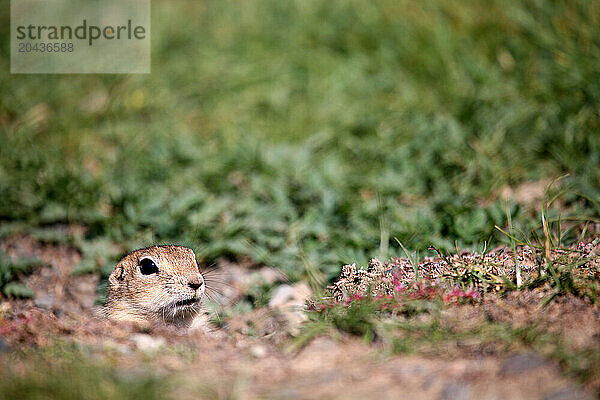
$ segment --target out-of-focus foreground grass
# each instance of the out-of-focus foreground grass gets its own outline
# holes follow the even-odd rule
[[[0,216],[2,234],[18,231],[38,232],[40,227],[66,223],[85,225],[88,229],[82,248],[102,253],[102,242],[122,243],[128,248],[159,242],[177,242],[193,246],[207,262],[221,256],[244,257],[285,270],[293,281],[310,275],[331,278],[343,262],[365,263],[369,257],[401,255],[394,237],[413,251],[433,245],[443,249],[503,240],[493,225],[507,227],[507,209],[514,226],[525,232],[540,225],[537,213],[517,204],[506,205],[500,195],[503,187],[570,174],[563,182],[573,190],[562,199],[562,217],[597,218],[600,210],[600,2],[583,0],[471,1],[294,1],[258,0],[239,2],[224,0],[184,2],[152,1],[152,73],[148,75],[9,75],[9,1],[1,6],[0,143]],[[579,233],[575,228],[564,238],[571,241]],[[113,268],[110,259],[101,267]]]

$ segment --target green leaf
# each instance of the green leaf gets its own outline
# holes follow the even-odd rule
[[[3,292],[6,296],[20,298],[34,298],[34,291],[29,288],[23,284],[15,282],[9,282],[3,287]]]

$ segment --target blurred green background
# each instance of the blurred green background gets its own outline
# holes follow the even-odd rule
[[[182,243],[193,247],[208,264],[221,256],[281,268],[294,280],[310,277],[333,278],[343,263],[366,263],[369,257],[403,255],[395,237],[409,249],[424,254],[431,244],[443,249],[499,244],[506,239],[493,226],[508,227],[508,216],[525,237],[540,227],[538,208],[516,201],[504,202],[502,193],[525,182],[542,183],[567,173],[559,209],[564,220],[598,218],[600,204],[600,2],[587,0],[461,1],[348,0],[152,1],[152,74],[141,75],[10,75],[9,1],[3,0],[0,9],[0,235],[23,232],[48,240],[62,240],[57,225],[84,225],[87,233],[77,241],[84,255],[83,271],[98,268],[111,269],[118,253],[112,244],[122,244],[122,251],[154,243]],[[573,241],[582,229],[576,225],[564,238]]]

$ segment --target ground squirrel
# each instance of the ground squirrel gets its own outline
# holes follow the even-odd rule
[[[201,301],[205,291],[205,284],[203,276],[199,270],[194,251],[186,247],[170,245],[162,245],[149,247],[134,251],[123,258],[117,265],[108,280],[108,294],[104,312],[108,318],[121,321],[129,321],[142,324],[160,322],[186,328],[194,326],[201,309]]]

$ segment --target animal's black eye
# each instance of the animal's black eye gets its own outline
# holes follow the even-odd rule
[[[140,272],[145,275],[149,275],[151,274],[158,273],[158,268],[152,260],[147,258],[145,258],[139,261]]]

